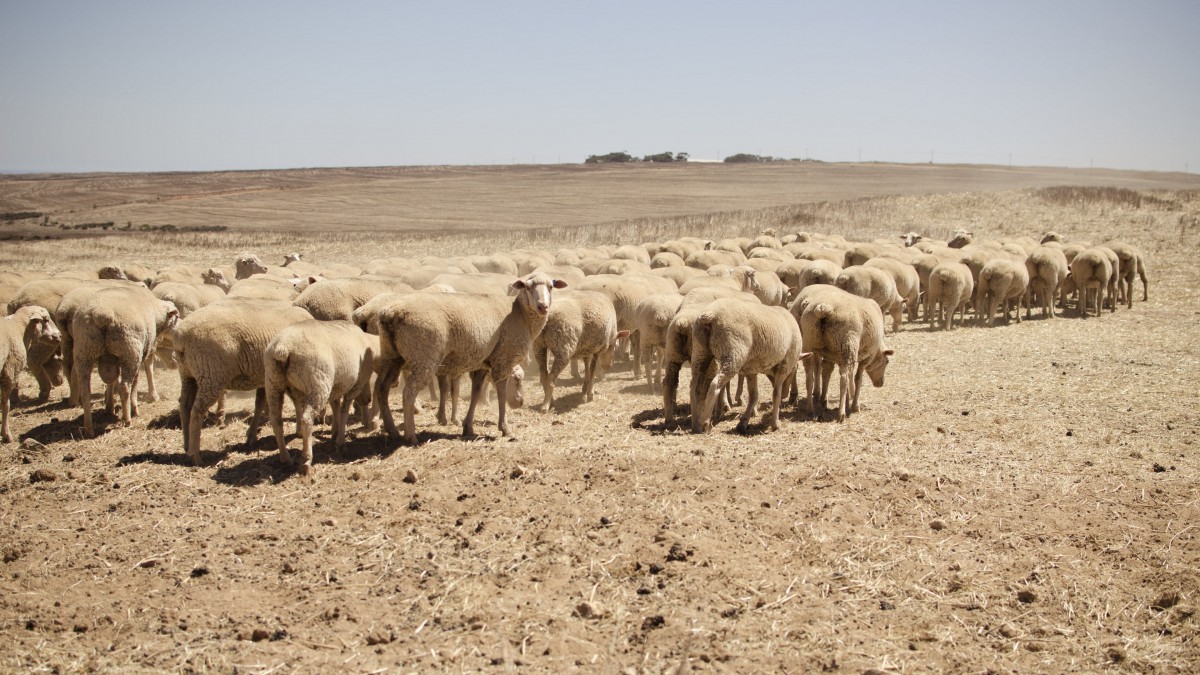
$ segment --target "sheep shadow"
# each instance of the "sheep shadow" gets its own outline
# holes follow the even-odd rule
[[[647,384],[643,378],[638,381],[633,382],[619,389],[619,393],[626,394],[643,395],[662,396],[662,384],[654,385]]]
[[[184,451],[180,450],[169,454],[158,452],[148,451],[130,454],[120,458],[115,466],[121,467],[139,464],[153,464],[167,466],[193,466],[191,459]],[[212,458],[218,457],[220,453],[214,452],[202,453],[202,461],[206,453]]]
[[[659,434],[684,433],[690,430],[691,407],[689,403],[681,403],[676,406],[674,423],[668,424],[664,418],[664,412],[662,407],[644,410],[633,415],[630,419],[630,424],[632,428]]]

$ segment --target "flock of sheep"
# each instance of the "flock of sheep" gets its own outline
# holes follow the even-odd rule
[[[1072,306],[1080,317],[1132,305],[1134,279],[1141,278],[1143,301],[1147,298],[1146,263],[1139,249],[1126,243],[1066,243],[1053,231],[1043,237],[973,242],[971,233],[959,230],[949,241],[933,241],[911,232],[894,241],[852,242],[835,235],[765,233],[759,236],[711,241],[691,237],[656,243],[468,256],[373,260],[362,266],[312,264],[291,253],[281,266],[266,265],[256,254],[241,254],[231,267],[172,266],[155,271],[136,265],[46,274],[0,272],[0,303],[7,303],[9,316],[0,325],[0,396],[3,400],[3,442],[11,442],[9,408],[18,401],[17,376],[26,366],[39,384],[38,403],[67,379],[69,403],[82,407],[83,435],[93,437],[91,386],[93,369],[107,386],[104,405],[127,425],[138,412],[137,382],[144,372],[148,399],[155,400],[154,361],[179,370],[182,446],[193,462],[201,464],[201,428],[213,405],[224,423],[224,394],[228,389],[257,391],[246,440],[252,442],[269,416],[282,458],[306,475],[312,468],[312,424],[331,406],[334,443],[344,445],[352,405],[369,433],[380,416],[387,435],[415,444],[418,394],[427,388],[438,401],[438,423],[457,421],[461,375],[469,375],[471,395],[462,423],[464,435],[473,435],[474,414],[490,383],[497,393],[499,432],[508,435],[506,409],[522,405],[525,368],[536,367],[545,396],[539,410],[550,410],[558,377],[568,365],[580,367],[585,401],[618,353],[632,360],[633,375],[662,393],[664,423],[673,427],[681,368],[690,362],[691,428],[702,434],[747,393],[737,429],[745,430],[758,404],[758,374],[773,385],[769,428],[777,429],[782,400],[799,401],[798,368],[803,363],[806,403],[814,417],[824,413],[832,370],[839,370],[838,421],[857,410],[862,375],[881,387],[891,351],[885,344],[885,316],[895,332],[906,319],[949,330],[971,310],[977,324],[1028,318],[1035,307],[1050,317]],[[287,449],[282,412],[285,396],[293,402],[301,447],[298,463]],[[388,396],[402,379],[403,429],[394,420]]]

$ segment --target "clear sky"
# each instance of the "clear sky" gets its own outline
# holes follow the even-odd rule
[[[557,1],[55,0],[0,0],[0,171],[201,170],[335,166],[581,162],[588,154],[688,152],[695,158],[719,158],[739,152],[836,161],[950,162],[1200,171],[1200,1],[1073,0],[760,2]]]

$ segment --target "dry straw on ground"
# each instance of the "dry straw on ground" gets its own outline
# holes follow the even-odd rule
[[[13,430],[34,442],[0,447],[0,669],[11,671],[473,671],[482,670],[682,672],[947,671],[1045,672],[1117,670],[1193,673],[1200,665],[1197,623],[1198,379],[1200,375],[1199,204],[1195,193],[1141,190],[1136,204],[1109,192],[1008,191],[878,197],[670,218],[643,218],[574,230],[452,235],[218,233],[89,239],[86,247],[27,241],[2,254],[34,267],[84,266],[113,260],[225,262],[242,247],[270,255],[298,248],[330,262],[409,253],[480,252],[534,244],[638,241],[686,233],[741,235],[767,226],[838,232],[857,237],[892,236],[913,223],[936,237],[964,224],[984,238],[1055,231],[1097,243],[1117,236],[1141,246],[1150,260],[1150,300],[1095,319],[1060,318],[937,333],[909,323],[890,342],[897,352],[884,387],[863,392],[863,411],[840,425],[788,409],[780,432],[736,435],[729,417],[704,437],[662,430],[660,399],[621,366],[597,387],[598,401],[582,404],[576,380],[560,383],[561,401],[545,416],[527,407],[514,415],[517,440],[495,438],[493,407],[478,415],[483,438],[466,442],[425,413],[418,417],[421,445],[407,448],[358,430],[344,452],[334,452],[327,428],[320,430],[312,483],[284,470],[265,435],[252,449],[241,446],[250,399],[235,398],[228,427],[205,429],[206,468],[191,468],[181,450],[171,373],[159,377],[165,400],[146,405],[131,429],[101,415],[99,437],[82,441],[79,414],[61,403],[17,408]]]

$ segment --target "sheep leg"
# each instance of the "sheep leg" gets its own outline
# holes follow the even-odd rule
[[[713,417],[717,402],[725,387],[729,382],[733,374],[725,372],[718,367],[717,373],[710,381],[702,403],[698,404],[698,410],[693,410],[693,432],[698,433],[708,432],[713,426],[714,419]]]
[[[592,402],[594,399],[594,385],[599,364],[599,354],[593,354],[585,359],[584,366],[584,376],[583,391],[585,402]],[[649,366],[647,361],[644,365],[648,374]]]
[[[822,366],[821,359],[815,353],[813,356],[803,364],[806,377],[806,391],[808,403],[811,415],[814,419],[818,417],[818,412],[816,404],[816,396],[820,374],[819,373]]]
[[[155,385],[154,374],[154,353],[152,350],[142,364],[142,368],[146,377],[147,397],[147,402],[157,402],[159,398]],[[136,401],[136,390],[134,394]]]
[[[859,402],[858,402],[864,371],[861,364],[857,364],[855,368],[853,386],[853,395],[850,407],[849,412],[856,413],[859,411]]]
[[[630,345],[630,350],[633,361],[633,377],[635,381],[640,377],[642,362],[641,348],[640,344],[641,340],[640,331],[633,331],[629,337]]]
[[[838,415],[838,422],[844,422],[846,417],[846,413],[851,392],[852,372],[857,364],[857,360],[843,358],[843,362],[839,364],[840,385]]]
[[[119,378],[110,386],[110,390],[115,388],[118,396],[120,397],[122,410],[121,415],[122,422],[126,425],[132,424],[132,417],[137,414],[136,389],[140,364],[136,363],[121,365]]]
[[[385,431],[391,439],[398,439],[400,435],[396,427],[389,404],[389,396],[391,388],[395,385],[399,378],[401,371],[401,363],[397,360],[388,360],[383,363],[375,383],[373,395],[381,417]],[[404,392],[408,391],[407,381]],[[407,380],[412,380],[411,375]]]
[[[36,402],[40,404],[48,401],[50,393],[54,385],[53,378],[46,368],[46,364],[50,363],[55,356],[55,352],[60,349],[60,345],[52,345],[36,342],[28,348],[27,367],[38,384],[39,392]],[[64,362],[62,366],[69,383],[71,371]],[[64,333],[63,340],[67,339]]]
[[[536,351],[535,358],[537,362],[540,382],[542,386],[544,395],[543,401],[538,408],[539,412],[548,412],[552,404],[554,382],[558,374],[562,371],[566,364],[556,356],[554,363],[555,371],[552,377],[549,362],[549,348],[541,347]]]
[[[474,415],[478,403],[482,396],[487,372],[481,369],[471,372],[471,396],[467,412],[464,418],[463,425],[463,437],[474,437],[473,425]]]
[[[283,404],[284,392],[282,388],[268,384],[266,391],[266,397],[270,421],[280,456],[286,465],[292,465],[293,461],[291,454],[286,445],[283,415]],[[183,405],[181,401],[181,410]]]
[[[653,358],[654,346],[648,343],[639,345],[639,360],[645,367],[645,374],[647,385],[653,390],[657,373],[658,364]],[[653,372],[651,366],[654,362],[654,367]]]
[[[83,410],[84,434],[86,438],[94,438],[94,432],[91,407],[91,375],[92,365],[89,359],[76,359],[73,364],[71,377],[77,383],[80,402]]]
[[[502,436],[511,436],[506,417],[507,405],[508,401],[507,390],[508,378],[498,379],[497,375],[493,375],[492,379],[495,391],[498,401],[498,419],[497,426]]]
[[[449,376],[445,375],[440,375],[436,377],[438,388],[438,397],[439,403],[437,415],[437,421],[439,425],[444,426],[448,424],[446,412],[448,398],[452,398],[451,391],[451,382]]]
[[[334,433],[335,447],[340,450],[346,446],[347,442],[347,428],[352,398],[347,395],[338,400],[333,407],[334,411]]]
[[[405,426],[404,433],[405,442],[412,445],[416,445],[415,421],[416,399],[419,391],[434,378],[435,372],[431,369],[411,370],[406,377],[403,395],[404,421]],[[397,437],[393,423],[390,433],[393,437]],[[384,420],[390,417],[390,410]]]
[[[180,423],[184,439],[185,453],[188,447],[189,430],[191,422],[191,411],[196,397],[197,389],[197,382],[195,378],[185,376],[181,376],[181,381],[179,407]]]
[[[682,365],[681,363],[668,363],[665,368],[663,380],[663,398],[664,426],[668,427],[672,426],[675,412],[676,395],[678,388],[679,375]]]
[[[301,396],[293,396],[293,404],[296,410],[296,423],[297,431],[301,438],[301,445],[298,469],[302,475],[307,475],[311,472],[312,456],[312,431],[314,420],[314,413],[319,410],[323,412],[325,401],[313,401]]]
[[[790,373],[777,372],[771,380],[773,387],[772,409],[769,421],[769,426],[772,431],[778,431],[780,426],[779,421],[779,417],[783,396],[783,389],[790,382],[794,393],[796,384],[795,370],[794,367]]]
[[[185,427],[187,431],[185,438],[185,449],[197,467],[201,465],[201,431],[208,408],[219,398],[224,394],[223,390],[218,390],[206,381],[203,386],[197,388],[189,411],[190,421]]]
[[[2,422],[0,422],[0,442],[7,443],[11,443],[13,439],[10,433],[9,420],[11,401],[11,395],[16,388],[15,387],[0,392],[0,418],[2,418]]]
[[[748,430],[749,420],[756,410],[759,397],[758,386],[758,375],[746,376],[747,396],[747,404],[745,409],[740,417],[736,430],[739,433],[744,433]],[[778,402],[778,394],[773,394],[773,398]],[[773,387],[773,391],[778,391],[778,387]]]
[[[735,397],[729,402],[729,407],[736,405],[741,405],[743,401],[743,393],[746,377],[739,375],[738,378]]]
[[[266,415],[266,397],[264,388],[260,387],[256,389],[254,410],[248,424],[246,439],[246,444],[248,447],[253,445],[257,439],[259,429],[261,426]]]

